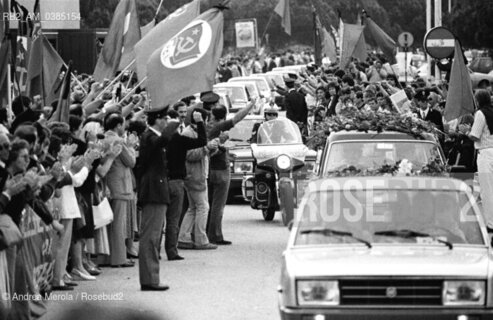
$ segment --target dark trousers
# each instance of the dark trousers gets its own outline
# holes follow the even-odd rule
[[[230,173],[229,168],[225,170],[211,170],[209,176],[209,180],[208,184],[210,209],[207,230],[207,234],[210,242],[224,241],[222,230],[222,221],[224,210],[227,200],[230,181]]]
[[[165,248],[168,259],[174,257],[179,254],[177,248],[179,231],[180,229],[179,224],[182,211],[183,204],[185,192],[184,181],[176,179],[178,180],[169,180],[168,184],[169,186],[170,203],[166,213],[165,243]]]
[[[160,271],[159,260],[159,252],[161,235],[164,224],[167,207],[167,204],[144,204],[142,210],[139,245],[139,277],[141,285],[158,285],[160,282],[159,269]]]

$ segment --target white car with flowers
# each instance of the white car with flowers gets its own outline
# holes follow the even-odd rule
[[[406,176],[373,176],[369,177],[348,177],[321,179],[310,182],[294,219],[287,247],[283,255],[281,277],[278,289],[280,315],[283,320],[397,319],[442,320],[480,320],[493,319],[493,254],[483,218],[469,187],[462,181],[449,178]]]

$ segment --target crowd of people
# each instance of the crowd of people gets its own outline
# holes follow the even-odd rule
[[[54,264],[50,290],[75,290],[76,280],[95,281],[104,267],[134,267],[137,256],[141,290],[167,290],[168,286],[160,283],[159,262],[162,242],[168,261],[184,260],[178,250],[210,250],[232,243],[223,236],[222,219],[229,186],[230,170],[228,150],[224,143],[228,140],[227,131],[251,112],[258,100],[254,99],[230,118],[225,106],[219,104],[219,96],[212,92],[203,92],[199,98],[186,97],[170,106],[151,106],[144,90],[140,88],[127,95],[124,88],[132,88],[134,79],[123,77],[113,85],[95,82],[91,76],[83,74],[72,80],[69,123],[51,120],[59,105],[57,100],[45,104],[41,97],[18,96],[13,101],[10,114],[6,107],[0,110],[0,214],[9,216],[15,225],[20,226],[25,208],[29,208],[56,231],[52,245]],[[309,52],[295,53],[289,51],[282,55],[260,55],[250,58],[229,56],[222,59],[217,70],[216,82],[223,82],[234,76],[265,72],[275,67],[302,63],[308,66],[297,79],[285,78],[285,87],[276,88],[282,99],[270,101],[272,110],[277,110],[274,103],[286,111],[286,117],[300,125],[305,136],[309,136],[327,117],[359,110],[371,112],[409,113],[435,124],[439,131],[449,133],[442,143],[449,155],[450,163],[462,163],[474,170],[472,139],[481,140],[482,129],[471,113],[453,122],[445,122],[442,117],[447,91],[446,83],[432,84],[420,78],[403,88],[387,63],[378,57],[361,63],[353,60],[344,71],[327,62],[320,66],[314,65]],[[7,281],[0,281],[0,292],[22,292],[26,290],[17,279],[24,273],[24,256],[19,255],[20,245],[13,245],[0,252],[0,267],[7,271]],[[95,226],[95,211],[108,199],[113,213],[113,221],[105,226]],[[403,89],[410,100],[397,108],[390,96]],[[267,120],[275,118],[278,112],[266,112]],[[492,91],[478,91],[479,96],[490,96]],[[490,126],[490,113],[482,121]],[[8,315],[9,309],[3,303],[3,313]],[[485,107],[489,103],[480,99]]]
[[[231,244],[222,234],[222,218],[229,182],[229,160],[228,151],[224,144],[228,138],[227,132],[253,109],[255,100],[226,121],[228,110],[219,103],[219,96],[212,92],[204,92],[198,101],[193,97],[186,97],[172,106],[150,106],[144,90],[119,100],[116,87],[123,87],[123,82],[132,79],[121,79],[113,88],[93,81],[91,76],[81,75],[72,81],[68,123],[51,120],[61,104],[55,101],[46,106],[40,97],[17,96],[10,107],[14,118],[9,118],[9,110],[3,107],[0,112],[0,181],[3,192],[0,196],[0,215],[9,218],[21,230],[26,208],[30,210],[55,231],[51,244],[53,271],[50,286],[40,289],[44,291],[72,291],[77,285],[77,281],[95,281],[104,267],[120,268],[134,266],[137,257],[141,290],[167,290],[168,286],[160,284],[159,265],[161,247],[163,242],[167,260],[173,261],[183,260],[177,249],[208,250]],[[0,277],[0,294],[5,297],[26,293],[26,281],[19,279],[33,273],[26,266],[21,242],[0,250],[0,268],[4,277]],[[2,298],[0,313],[16,320],[19,310]],[[114,218],[109,224],[99,225],[99,219],[105,201],[109,203]]]

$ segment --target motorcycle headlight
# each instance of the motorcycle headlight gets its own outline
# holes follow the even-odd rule
[[[445,281],[444,284],[442,300],[444,305],[452,306],[475,305],[484,305],[485,301],[485,283],[482,281]]]
[[[252,173],[253,171],[253,163],[251,162],[235,162],[234,165],[234,172],[237,173],[244,173],[242,172]]]
[[[289,156],[285,155],[281,155],[277,157],[276,163],[279,169],[284,170],[288,169],[291,165],[291,159]]]
[[[338,284],[338,281],[320,280],[297,280],[297,297],[299,305],[322,305],[326,306],[339,305],[340,301],[340,296]]]

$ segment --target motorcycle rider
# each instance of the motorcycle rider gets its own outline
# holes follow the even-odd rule
[[[275,106],[271,106],[265,109],[264,110],[264,115],[265,121],[273,120],[278,118],[278,108]],[[250,139],[250,143],[256,143],[257,141],[257,136],[258,130],[260,126],[263,122],[257,122],[259,123],[255,123],[252,129],[252,135]]]

